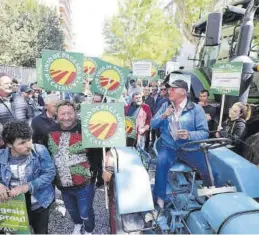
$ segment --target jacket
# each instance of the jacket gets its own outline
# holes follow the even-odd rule
[[[81,124],[79,121],[76,126],[70,130],[65,131],[60,128],[60,124],[57,124],[50,128],[49,132],[45,141],[45,146],[46,144],[51,155],[54,160],[57,173],[55,183],[59,188],[64,188],[68,187],[81,186],[90,183],[92,175],[91,168],[91,163],[87,155],[87,150],[82,145]]]
[[[33,114],[31,112],[27,103],[23,97],[19,95],[15,95],[6,99],[2,97],[0,97],[0,123],[3,124],[4,124],[9,121],[15,120],[15,119],[19,120],[28,121],[30,117],[31,118]]]
[[[188,100],[186,105],[181,115],[179,120],[179,124],[180,128],[188,130],[190,135],[188,140],[174,140],[170,133],[169,120],[171,116],[166,119],[162,119],[162,114],[166,111],[167,107],[171,104],[170,101],[164,103],[155,116],[151,119],[151,127],[155,129],[161,128],[161,135],[162,143],[166,146],[171,148],[176,149],[180,146],[186,142],[195,141],[204,139],[208,138],[208,126],[204,110],[200,105],[195,104]]]
[[[44,136],[47,134],[49,129],[55,125],[56,125],[56,123],[54,119],[50,118],[47,117],[46,111],[44,111],[44,112],[37,116],[33,118],[31,125],[31,126],[33,130],[33,135],[32,140],[33,138],[33,143],[37,143],[42,144]]]
[[[56,173],[55,168],[53,162],[50,157],[49,153],[45,147],[41,145],[35,144],[33,149],[28,157],[29,159],[26,166],[26,171],[27,182],[29,186],[29,193],[33,195],[37,200],[40,206],[47,208],[51,204],[54,199],[55,194],[52,182],[54,178]],[[12,174],[8,160],[9,159],[10,149],[6,148],[0,150],[0,183],[8,187],[9,187]]]
[[[239,139],[241,141],[245,139],[247,131],[246,130],[246,122],[244,119],[240,118],[239,119],[232,121],[229,119],[226,120],[223,124],[223,129],[224,130],[220,131],[220,136],[232,139],[234,145],[236,145],[240,143]]]
[[[152,115],[154,114],[155,102],[154,98],[150,95],[148,97],[144,97],[144,95],[142,99],[144,103],[148,105],[150,108]]]

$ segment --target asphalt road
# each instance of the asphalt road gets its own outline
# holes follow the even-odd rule
[[[95,195],[94,203],[95,219],[95,228],[93,232],[93,234],[108,234],[110,233],[109,224],[109,219],[108,210],[106,210],[105,205],[105,201],[104,190],[102,189],[97,189]],[[68,213],[66,211],[65,217],[63,217],[61,211],[60,213],[57,209],[53,209],[50,214],[49,225],[49,233],[52,234],[71,234],[73,230],[74,226],[74,225]],[[60,192],[57,192],[57,198],[61,198],[60,196]]]

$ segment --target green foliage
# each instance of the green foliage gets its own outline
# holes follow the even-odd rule
[[[259,22],[257,22],[256,24],[255,22],[254,33],[254,40],[253,42],[254,46],[254,50],[256,48],[258,51],[258,56],[259,54]]]
[[[188,40],[193,43],[197,42],[195,38],[192,35],[192,28],[195,23],[201,18],[205,17],[208,13],[212,11],[217,1],[213,0],[176,0],[174,1],[177,6],[176,20],[178,18],[178,22],[181,26],[183,30],[183,33],[187,40]]]
[[[64,37],[60,27],[59,19],[55,11],[37,3],[36,0],[5,0],[0,3],[1,12],[0,17],[0,64],[30,67],[35,67],[37,57],[40,57],[43,49],[63,50]]]
[[[181,35],[174,21],[172,16],[166,14],[158,5],[158,0],[122,0],[118,2],[119,8],[119,12],[106,22],[104,27],[104,31],[107,47],[103,57],[107,60],[118,65],[129,67],[131,66],[131,61],[137,59],[150,59],[161,65],[172,58],[174,56],[181,44]]]

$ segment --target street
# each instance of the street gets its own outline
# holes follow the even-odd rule
[[[106,234],[110,233],[109,226],[109,220],[108,210],[105,209],[104,189],[97,189],[95,195],[94,203],[95,219],[95,228],[93,232],[93,234]],[[63,218],[61,213],[55,209],[51,212],[49,222],[49,234],[71,234],[73,230],[74,226],[74,225],[68,213],[66,212],[65,218],[64,216]],[[61,198],[59,190],[56,194],[59,199]]]

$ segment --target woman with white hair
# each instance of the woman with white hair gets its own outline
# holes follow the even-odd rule
[[[50,128],[57,122],[55,122],[56,114],[56,106],[60,100],[60,99],[59,95],[55,94],[48,94],[44,100],[45,104],[45,110],[39,115],[32,120],[31,126],[33,130],[33,136],[32,138],[34,143],[37,143],[42,144],[43,138],[49,129]]]

